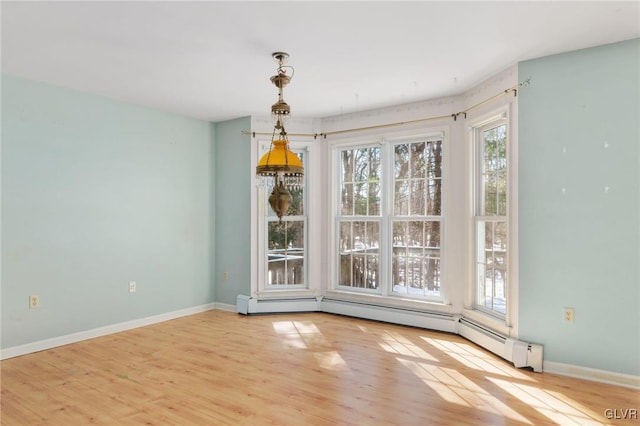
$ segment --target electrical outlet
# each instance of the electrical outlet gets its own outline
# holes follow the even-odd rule
[[[134,281],[130,281],[129,284],[129,292],[132,293],[136,292],[136,282]]]
[[[29,298],[29,308],[34,309],[34,308],[38,308],[40,306],[39,297],[38,295],[30,295]]]
[[[564,321],[568,323],[574,323],[574,308],[570,307],[565,307],[564,310]]]

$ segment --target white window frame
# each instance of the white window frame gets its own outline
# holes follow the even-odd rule
[[[291,297],[316,297],[320,295],[320,283],[318,277],[319,264],[310,260],[320,252],[319,243],[318,216],[320,212],[318,197],[318,182],[319,168],[316,159],[318,155],[317,142],[309,138],[289,139],[289,148],[294,152],[304,151],[305,155],[304,164],[305,169],[304,200],[304,239],[305,243],[304,276],[305,283],[300,285],[267,285],[268,274],[267,253],[267,237],[269,217],[267,216],[269,207],[268,202],[269,192],[266,186],[260,184],[259,179],[254,177],[256,183],[254,217],[254,221],[256,228],[255,250],[256,256],[255,263],[256,279],[252,279],[251,286],[252,297],[259,300],[264,299]],[[270,149],[271,139],[263,139],[257,139],[255,158],[259,158]]]
[[[447,245],[446,218],[446,204],[448,196],[447,192],[450,190],[445,164],[450,156],[445,138],[445,131],[416,137],[389,139],[387,147],[388,157],[388,162],[387,167],[389,178],[386,182],[388,197],[384,197],[388,204],[387,231],[390,238],[392,238],[393,232],[393,223],[397,221],[402,221],[414,219],[418,221],[435,221],[440,223],[440,256],[439,260],[440,268],[440,279],[441,283],[439,296],[423,296],[419,297],[399,294],[393,292],[393,288],[389,289],[389,297],[395,297],[406,298],[437,303],[444,303],[443,288],[450,287],[450,283],[444,281],[445,274],[443,272],[446,266],[446,256],[444,255]],[[442,173],[441,180],[442,184],[441,195],[441,210],[439,216],[427,215],[405,216],[395,215],[394,208],[394,171],[395,163],[393,159],[395,155],[395,146],[401,144],[407,144],[432,141],[441,140],[443,153],[442,164]],[[394,285],[391,268],[388,268],[386,277],[390,286]],[[390,267],[393,261],[389,260],[388,264]],[[387,257],[391,259],[391,255]]]
[[[512,337],[517,338],[518,334],[517,320],[518,310],[518,279],[517,180],[518,171],[517,134],[517,103],[511,99],[504,104],[493,109],[466,122],[468,130],[467,146],[469,154],[469,200],[467,233],[468,237],[467,288],[465,294],[465,307],[462,315]],[[507,238],[506,311],[504,316],[480,307],[477,303],[477,260],[476,255],[478,245],[476,227],[479,220],[493,218],[486,216],[477,216],[477,201],[479,164],[478,145],[482,130],[502,121],[507,125]]]
[[[418,131],[411,127],[381,134],[377,132],[364,133],[359,136],[337,138],[329,141],[329,168],[332,182],[329,193],[329,216],[330,238],[328,242],[329,278],[326,293],[330,297],[375,304],[430,311],[452,313],[452,307],[449,300],[451,291],[455,284],[449,281],[447,257],[451,256],[449,247],[455,245],[448,242],[447,217],[449,197],[447,193],[450,189],[448,180],[450,168],[450,127],[446,125],[436,127],[423,128]],[[427,141],[441,139],[443,152],[442,169],[442,194],[441,215],[437,217],[441,224],[441,239],[440,276],[441,282],[440,297],[411,297],[392,292],[391,249],[388,245],[392,231],[392,218],[410,218],[410,216],[395,216],[393,210],[394,145],[398,144]],[[382,146],[382,163],[381,179],[383,194],[381,204],[380,237],[381,241],[380,254],[380,285],[378,291],[338,286],[339,272],[339,229],[338,225],[340,184],[339,153],[343,149],[372,146],[378,144]],[[415,216],[419,220],[423,220],[423,216]]]
[[[480,303],[478,283],[479,278],[477,274],[480,261],[480,247],[484,247],[484,243],[478,239],[479,232],[479,228],[483,225],[490,222],[498,223],[499,222],[507,222],[507,242],[508,244],[508,234],[509,214],[508,203],[510,198],[509,183],[509,175],[508,171],[509,165],[508,157],[509,151],[509,142],[508,133],[509,127],[507,117],[502,115],[481,126],[474,127],[474,184],[474,239],[475,243],[474,268],[475,285],[474,294],[474,308],[503,320],[506,316],[506,307],[508,306],[509,294],[508,283],[509,267],[509,257],[510,247],[507,243],[506,254],[506,266],[505,305],[505,313],[502,314],[495,310],[487,308]],[[503,215],[483,215],[478,212],[484,211],[483,176],[484,132],[500,126],[505,126],[506,140],[506,150],[507,170],[506,183],[507,183],[505,204],[507,209]],[[496,208],[498,209],[498,200],[496,200]]]
[[[339,240],[339,233],[338,218],[343,216],[339,214],[340,204],[338,199],[341,192],[339,172],[340,168],[338,165],[339,159],[339,152],[344,149],[370,148],[381,147],[381,158],[384,158],[384,144],[383,140],[373,140],[364,138],[360,143],[354,142],[348,144],[335,146],[333,152],[333,165],[336,171],[335,179],[336,184],[332,186],[334,190],[330,195],[334,200],[335,209],[333,211],[330,219],[333,225],[333,241],[337,249],[332,254],[330,258],[333,265],[335,265],[335,270],[331,280],[331,288],[346,293],[356,293],[366,294],[383,295],[383,285],[379,285],[377,289],[371,289],[343,286],[339,286],[339,270],[340,254],[338,246],[336,242]],[[345,222],[372,221],[376,221],[379,226],[380,238],[381,242],[386,240],[384,221],[385,199],[381,199],[380,212],[380,216],[346,216]],[[385,266],[382,260],[386,248],[381,244],[379,254],[380,262],[379,279],[381,282],[384,275]],[[387,174],[382,160],[380,177],[381,191],[385,192],[384,183],[384,176]]]

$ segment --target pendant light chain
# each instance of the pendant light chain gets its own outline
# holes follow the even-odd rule
[[[288,211],[293,199],[288,188],[299,188],[304,174],[303,163],[299,157],[290,151],[288,138],[284,123],[284,119],[290,114],[290,106],[284,101],[283,89],[290,81],[294,72],[292,67],[283,65],[290,55],[283,52],[276,52],[271,55],[278,63],[277,74],[269,79],[278,89],[278,100],[271,108],[272,115],[275,119],[275,123],[271,138],[270,150],[260,158],[256,167],[256,175],[260,177],[273,178],[273,190],[269,198],[269,204],[280,220]],[[292,69],[292,75],[288,76],[285,68]]]

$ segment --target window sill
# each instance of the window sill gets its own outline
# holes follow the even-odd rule
[[[338,300],[361,303],[373,305],[411,310],[422,312],[429,312],[450,314],[454,314],[452,305],[441,302],[434,301],[409,299],[405,298],[366,294],[356,294],[349,292],[333,290],[325,292],[324,297]]]
[[[479,310],[465,308],[462,313],[463,317],[478,323],[489,328],[499,332],[506,336],[517,338],[517,336],[512,336],[512,328],[507,324],[505,319],[498,318],[489,314],[483,312]]]

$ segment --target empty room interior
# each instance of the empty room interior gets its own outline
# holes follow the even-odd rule
[[[0,421],[1,425],[138,425],[353,425],[638,424],[640,405],[640,1],[630,1],[198,2],[1,1],[1,153]]]

